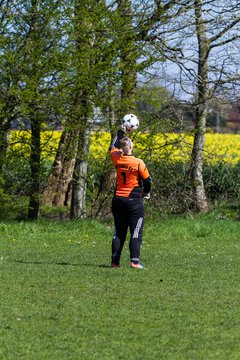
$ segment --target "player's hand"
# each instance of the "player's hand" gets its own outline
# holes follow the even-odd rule
[[[126,126],[122,124],[121,126],[121,130],[125,133],[126,132],[130,132],[131,130],[126,127]]]
[[[121,127],[121,129],[125,134],[126,130],[126,126],[122,124]]]
[[[150,193],[146,194],[143,194],[143,199],[149,200],[150,198]]]

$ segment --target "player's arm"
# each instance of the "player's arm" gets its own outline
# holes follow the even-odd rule
[[[124,137],[125,131],[123,129],[119,129],[121,130],[118,130],[117,134],[113,139],[109,148],[109,152],[110,151],[115,148],[119,148],[119,144],[120,140]]]
[[[139,173],[141,177],[142,181],[143,193],[143,197],[148,196],[146,195],[150,194],[151,188],[152,179],[151,178],[148,170],[146,166],[143,161],[140,161],[139,166]]]
[[[144,179],[143,180],[143,197],[145,197],[149,195],[150,195],[151,187],[152,180],[150,176],[148,178]]]

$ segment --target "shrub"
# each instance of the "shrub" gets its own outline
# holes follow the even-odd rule
[[[161,212],[182,213],[194,209],[191,180],[189,176],[189,160],[193,137],[192,135],[168,133],[155,135],[149,134],[134,133],[130,135],[135,139],[134,155],[143,159],[146,163],[153,179],[152,197],[150,202],[146,203],[146,210],[151,207],[151,211]],[[204,164],[203,171],[206,193],[209,201],[213,203],[220,200],[238,200],[240,196],[240,149],[239,135],[219,134],[207,134],[204,156]],[[9,148],[2,175],[3,180],[0,184],[0,195],[2,214],[9,212],[10,204],[16,213],[21,212],[25,215],[27,204],[26,199],[29,194],[30,176],[28,134],[13,132],[12,144]],[[110,133],[96,132],[93,136],[89,157],[89,166],[87,190],[87,210],[90,217],[104,217],[110,215],[111,199],[114,189],[114,170],[107,151],[110,140]],[[44,158],[41,165],[41,187],[45,184],[50,170],[60,133],[45,133],[43,139],[43,154]]]
[[[178,213],[183,213],[194,210],[194,204],[191,179],[189,175],[189,162],[174,162],[162,160],[152,160],[148,165],[153,180],[152,189],[151,201],[146,203],[147,211],[151,206],[151,211],[159,212]],[[215,164],[204,163],[203,172],[206,194],[210,204],[223,200],[232,201],[237,201],[240,197],[240,164],[234,165],[229,165],[224,162]],[[92,216],[105,216],[110,214],[111,198],[113,194],[114,186],[110,174],[109,167],[104,170],[102,159],[95,160],[89,163],[89,181],[88,194],[89,214]],[[109,181],[105,180],[103,188],[102,178],[103,174],[107,175]]]
[[[229,200],[236,199],[240,199],[240,163],[235,165],[227,164],[224,162],[220,162],[213,165],[208,165],[204,166],[204,176],[207,194],[210,201],[215,201],[221,199]]]
[[[27,212],[28,199],[26,197],[20,196],[22,197],[12,195],[5,192],[5,185],[2,177],[0,177],[0,219],[9,219],[7,220],[16,219],[20,219],[26,218]]]

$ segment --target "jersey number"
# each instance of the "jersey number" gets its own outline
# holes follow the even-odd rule
[[[123,184],[126,184],[126,179],[127,175],[126,177],[126,172],[122,172],[121,174],[123,177]]]

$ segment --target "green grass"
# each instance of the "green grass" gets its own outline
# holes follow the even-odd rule
[[[154,219],[146,221],[141,259],[147,269],[142,271],[128,268],[128,245],[126,244],[122,258],[122,267],[118,269],[110,269],[110,246],[113,226],[111,222],[86,221],[72,222],[68,221],[56,222],[45,221],[35,222],[0,222],[0,294],[1,298],[0,319],[0,359],[45,359],[54,359],[145,360],[152,359],[175,360],[208,360],[212,359],[225,360],[238,360],[240,356],[240,300],[239,271],[240,261],[239,222],[229,219],[219,219],[214,215],[204,215],[192,219],[176,217]]]

